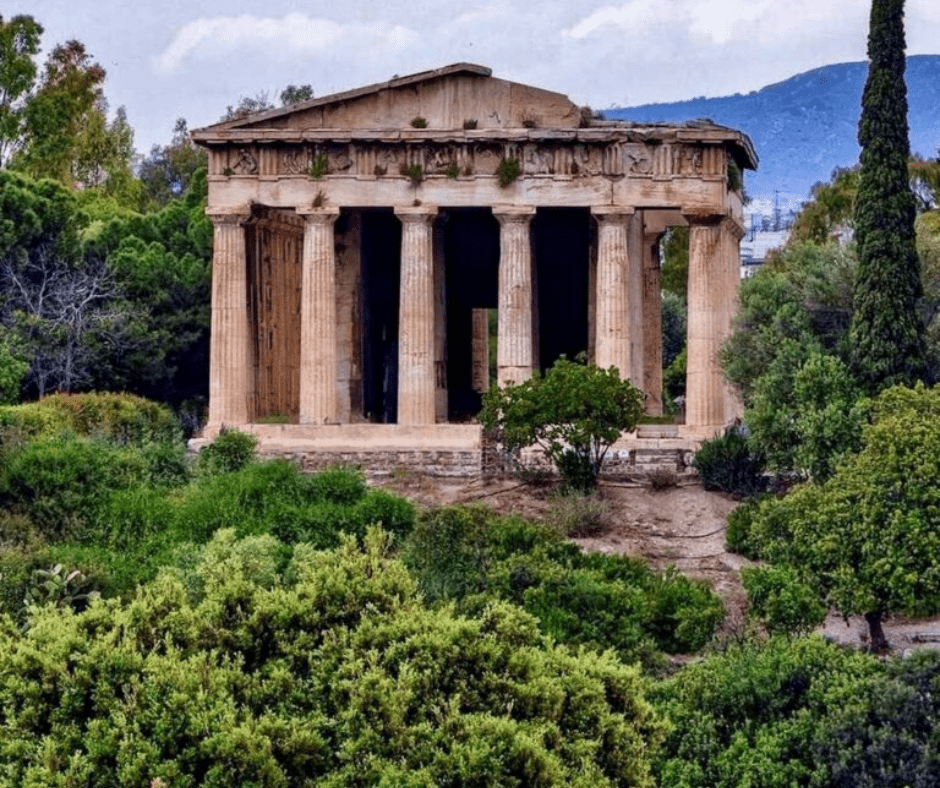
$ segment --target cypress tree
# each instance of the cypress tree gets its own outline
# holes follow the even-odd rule
[[[854,373],[873,392],[898,383],[910,383],[925,375],[924,327],[916,307],[922,291],[914,228],[916,204],[909,186],[908,169],[909,148],[905,72],[904,0],[872,0],[868,46],[869,70],[862,100],[859,141],[862,148],[859,186],[855,205],[855,230],[859,261],[854,296],[854,315],[850,333]]]

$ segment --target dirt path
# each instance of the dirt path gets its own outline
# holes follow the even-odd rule
[[[724,601],[728,612],[723,628],[725,632],[736,632],[743,625],[746,599],[739,577],[739,569],[750,561],[725,549],[725,531],[727,517],[738,502],[720,493],[706,492],[697,481],[685,480],[677,486],[656,490],[640,483],[602,482],[598,494],[609,509],[604,532],[597,536],[574,539],[586,550],[642,556],[660,570],[672,565],[690,576],[707,580]],[[402,478],[384,480],[379,483],[408,497],[422,506],[478,502],[489,504],[502,513],[516,513],[527,517],[541,519],[552,515],[554,485],[548,484],[528,484],[513,480],[439,480],[410,474]],[[916,647],[940,647],[940,617],[922,620],[891,619],[885,622],[885,632],[895,653],[905,653]],[[847,620],[831,613],[820,632],[830,639],[844,644],[863,645],[868,641],[864,618],[854,617]]]

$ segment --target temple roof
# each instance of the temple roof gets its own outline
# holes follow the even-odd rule
[[[623,140],[650,142],[696,142],[728,145],[740,167],[756,170],[758,159],[750,139],[739,131],[701,120],[680,124],[657,124],[599,120],[558,92],[493,77],[491,68],[469,63],[458,63],[349,90],[222,122],[192,132],[192,139],[204,145],[246,144],[252,142],[280,142],[291,143],[372,139],[381,141],[444,142],[481,139],[514,142],[539,141],[566,141],[599,142]]]

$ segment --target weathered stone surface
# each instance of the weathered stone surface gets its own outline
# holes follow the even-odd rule
[[[522,382],[561,353],[583,352],[600,366],[614,366],[646,392],[648,412],[662,412],[659,269],[653,244],[668,226],[691,224],[687,417],[683,439],[713,434],[740,410],[719,372],[717,353],[736,307],[738,241],[742,224],[742,195],[729,189],[727,170],[732,159],[742,169],[756,167],[756,155],[744,134],[707,123],[646,125],[592,120],[562,94],[493,78],[488,68],[457,64],[223,123],[193,133],[194,139],[209,149],[209,212],[215,223],[209,436],[225,424],[256,431],[259,418],[287,418],[280,434],[262,430],[265,445],[314,459],[379,452],[383,463],[414,460],[441,469],[474,466],[457,448],[428,443],[429,434],[415,435],[414,457],[400,443],[382,448],[382,432],[366,432],[374,443],[365,447],[357,430],[363,420],[398,421],[397,428],[449,431],[448,418],[469,419],[486,385],[486,309],[498,308],[497,376],[499,383]],[[339,444],[309,446],[309,430],[328,427]],[[636,447],[616,461],[624,468],[645,464],[645,456]],[[482,235],[477,239],[448,230],[449,220]]]

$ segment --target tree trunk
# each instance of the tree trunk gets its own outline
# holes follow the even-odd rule
[[[889,651],[889,644],[885,636],[882,626],[882,614],[879,612],[872,612],[864,614],[869,627],[870,647],[871,652],[879,654]]]

